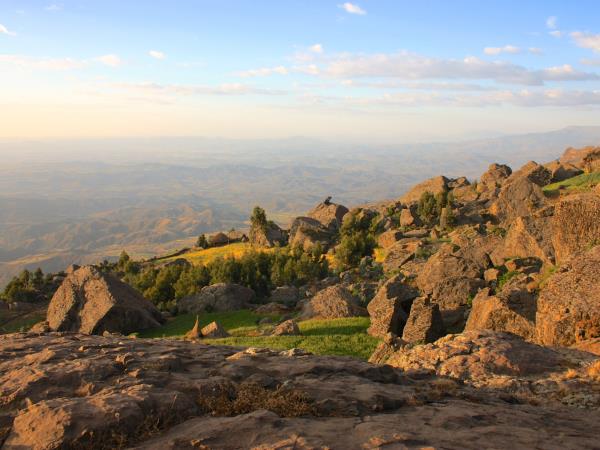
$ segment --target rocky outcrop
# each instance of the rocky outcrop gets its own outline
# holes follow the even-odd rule
[[[515,218],[509,227],[506,236],[491,253],[492,260],[498,263],[502,264],[505,259],[517,257],[536,257],[548,264],[553,264],[555,260],[555,256],[554,247],[552,243],[553,227],[551,217],[540,217],[524,216]]]
[[[570,163],[562,163],[557,160],[543,165],[544,167],[550,171],[551,175],[551,183],[560,182],[581,174],[584,171]]]
[[[383,337],[388,333],[401,334],[409,314],[412,301],[418,296],[418,291],[404,283],[402,275],[397,275],[384,283],[367,307],[371,322],[368,333],[377,337]]]
[[[527,163],[517,171],[512,174],[507,181],[510,182],[519,178],[526,178],[533,183],[539,186],[544,186],[548,184],[552,181],[552,173],[545,166],[541,165],[534,161],[531,161]]]
[[[523,176],[506,182],[501,188],[497,198],[490,207],[490,213],[494,215],[502,223],[511,223],[518,217],[531,215],[537,210],[545,206],[546,202],[544,195],[540,187],[525,176]]]
[[[600,169],[600,147],[589,146],[579,149],[567,148],[559,160],[562,164],[572,164],[578,168],[588,172],[592,172]]]
[[[278,325],[274,328],[270,334],[273,336],[294,335],[300,335],[300,330],[296,322],[296,321],[290,319],[283,322]]]
[[[584,340],[600,337],[600,244],[589,251],[582,253],[561,265],[557,273],[551,276],[541,289],[537,303],[536,324],[536,334],[538,342],[545,345],[556,346],[569,346]]]
[[[383,268],[386,273],[393,272],[399,269],[410,260],[414,258],[415,253],[422,245],[421,240],[416,238],[406,238],[400,240],[387,249],[387,252],[383,262]]]
[[[231,336],[219,322],[213,321],[201,329],[200,333],[201,337],[209,339],[225,338]]]
[[[390,247],[403,238],[403,233],[399,230],[392,229],[387,231],[380,234],[377,239],[378,245],[382,248],[386,248]]]
[[[145,299],[135,290],[112,275],[103,273],[90,265],[76,270],[68,275],[54,295],[49,305],[47,315],[48,325],[52,330],[78,332],[86,334],[101,334],[105,332],[127,334],[138,331],[159,326],[164,320],[162,316],[152,303]]]
[[[294,286],[279,286],[274,289],[271,293],[270,302],[281,303],[287,306],[293,306],[297,303],[300,298],[300,293],[298,288]]]
[[[312,318],[331,319],[362,316],[367,316],[366,310],[359,305],[359,301],[348,289],[340,284],[328,287],[318,292],[309,300],[305,301],[301,311],[300,317],[304,319]]]
[[[230,239],[229,239],[228,235],[222,232],[217,232],[217,233],[210,235],[207,240],[210,247],[214,247],[226,245],[230,243]]]
[[[291,246],[297,246],[301,247],[305,250],[309,250],[318,243],[324,249],[328,248],[335,236],[335,233],[316,219],[308,217],[296,217],[291,225],[289,236],[289,242]]]
[[[403,341],[410,343],[420,343],[420,344],[433,342],[442,337],[445,333],[443,321],[437,304],[432,303],[427,297],[421,297],[414,300],[411,307],[409,315],[403,330],[402,337]]]
[[[270,248],[279,245],[286,245],[288,237],[284,230],[283,230],[275,223],[270,221],[263,226],[257,226],[251,227],[249,234],[249,242],[258,246]]]
[[[322,224],[326,228],[330,230],[336,230],[341,227],[344,216],[350,211],[345,206],[333,203],[332,203],[329,198],[317,206],[307,214],[308,217],[316,220]]]
[[[197,314],[205,312],[220,312],[233,311],[248,308],[249,304],[254,300],[255,296],[254,291],[246,287],[232,283],[220,283],[205,287],[197,294],[186,297],[180,300],[177,305],[180,312]]]
[[[561,263],[569,258],[569,256],[583,250],[590,248],[592,245],[600,243],[600,195],[592,194],[583,194],[570,196],[560,200],[555,206],[552,222],[553,227],[551,236],[556,254],[557,263]]]
[[[509,166],[501,164],[494,163],[489,166],[487,171],[481,176],[478,184],[477,189],[479,192],[490,191],[494,192],[497,188],[500,188],[507,178],[512,174],[512,170]]]
[[[439,176],[427,180],[418,184],[400,198],[400,201],[405,204],[418,202],[424,192],[429,192],[435,195],[436,194],[448,191],[448,184],[450,180],[443,176]]]
[[[400,226],[405,227],[421,226],[421,221],[417,213],[416,205],[409,205],[400,211],[400,216],[399,220]]]
[[[535,395],[532,402],[521,401],[513,391],[480,390],[426,373],[414,378],[389,366],[375,366],[352,358],[313,356],[299,350],[281,351],[236,348],[175,340],[153,340],[54,334],[40,335],[15,334],[0,337],[0,399],[3,409],[0,430],[5,449],[114,448],[161,449],[213,448],[218,449],[251,448],[340,448],[350,450],[381,447],[408,448],[593,448],[597,445],[597,414],[555,403],[550,395]],[[522,363],[505,348],[486,355],[476,341],[455,348],[435,364],[428,357],[424,361],[434,367],[463,368],[455,372],[477,374],[476,369],[488,363],[496,369],[508,365],[510,373],[535,373],[558,360],[551,350],[532,359],[529,352],[520,352],[529,359]],[[567,385],[566,394],[581,397],[583,392],[572,391],[585,380],[574,377],[575,384]]]

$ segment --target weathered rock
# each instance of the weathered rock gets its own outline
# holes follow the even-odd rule
[[[479,195],[475,186],[471,185],[467,185],[465,186],[457,187],[452,190],[452,194],[456,202],[464,204],[476,201],[478,199]]]
[[[300,293],[298,288],[294,286],[281,286],[276,288],[271,292],[270,301],[272,302],[281,303],[288,306],[293,306],[297,303],[300,298]]]
[[[330,202],[330,198],[329,198],[317,206],[306,215],[310,218],[315,219],[319,222],[326,228],[332,230],[336,230],[341,227],[344,216],[350,211],[344,206]]]
[[[547,391],[553,384],[544,384],[545,393],[528,392],[532,401],[517,405],[514,390],[479,390],[435,376],[423,375],[412,378],[389,366],[376,366],[352,358],[308,355],[300,350],[282,352],[260,349],[241,351],[237,348],[173,340],[50,334],[14,334],[0,337],[0,400],[4,413],[0,427],[8,433],[4,449],[123,448],[174,450],[206,446],[217,449],[254,448],[339,448],[351,450],[377,447],[402,448],[594,448],[597,444],[597,415],[590,411],[562,405]],[[485,354],[478,341],[466,341],[445,354],[438,352],[437,366],[428,357],[424,363],[438,368],[460,367],[458,361],[462,360],[463,373],[476,374],[476,368],[489,363],[492,368],[500,368],[509,361],[510,373],[536,373],[557,361],[551,349],[533,358],[525,350],[518,354],[535,362],[513,363],[516,358],[507,347]],[[590,396],[582,387],[584,378],[566,386],[565,398]],[[565,389],[564,382],[554,389]],[[528,380],[530,387],[540,384]]]
[[[526,178],[533,183],[539,186],[544,186],[550,183],[552,179],[552,173],[548,169],[534,161],[530,161],[509,177],[508,182],[518,178]]]
[[[208,244],[212,247],[220,246],[229,244],[230,240],[226,233],[220,232],[218,232],[209,236],[208,237]]]
[[[507,261],[506,261],[505,265],[508,271],[515,272],[520,272],[526,274],[539,273],[542,267],[543,263],[541,259],[534,257],[528,257],[524,258],[520,257],[521,258],[513,258]]]
[[[203,338],[207,338],[212,339],[229,337],[230,335],[223,327],[218,321],[214,321],[201,329],[200,333]]]
[[[511,223],[518,217],[531,215],[537,210],[543,207],[546,202],[544,195],[540,187],[531,181],[527,177],[523,176],[505,182],[500,190],[497,200],[490,206],[490,213],[497,217],[500,222]]]
[[[586,252],[582,253],[561,265],[559,271],[550,277],[542,287],[537,303],[536,324],[536,333],[538,342],[545,345],[556,346],[569,346],[581,341],[600,337],[600,245]]]
[[[250,289],[246,287],[232,283],[220,283],[204,287],[199,293],[182,299],[177,304],[180,312],[197,314],[205,312],[222,312],[233,311],[248,308],[249,304],[254,300],[255,296],[254,292]]]
[[[478,192],[490,191],[494,192],[499,188],[512,173],[510,166],[494,163],[489,166],[487,171],[481,176],[477,187]]]
[[[52,330],[51,329],[48,322],[46,321],[42,321],[35,324],[31,327],[30,332],[35,333],[44,333],[49,332]]]
[[[47,318],[50,329],[58,331],[69,331],[87,334],[101,334],[106,331],[126,334],[158,326],[165,321],[162,316],[152,303],[145,299],[135,290],[112,275],[103,273],[90,265],[79,269],[67,276],[53,297],[48,307]]]
[[[511,224],[505,237],[491,253],[492,260],[498,262],[503,261],[509,258],[520,257],[518,258],[536,257],[546,264],[553,264],[555,259],[555,254],[552,239],[553,226],[551,217],[539,217],[525,216],[515,218]]]
[[[65,270],[65,274],[71,274],[80,269],[80,266],[76,264],[70,264]]]
[[[255,313],[259,314],[282,315],[287,314],[291,312],[291,308],[282,303],[272,302],[268,303],[260,306],[255,309]]]
[[[401,334],[407,319],[411,303],[418,295],[417,291],[403,282],[403,276],[397,275],[388,280],[379,290],[367,307],[372,322],[367,332],[373,336],[382,337],[391,332],[397,335]]]
[[[552,222],[553,227],[552,232],[552,241],[556,254],[556,259],[557,263],[561,263],[567,259],[571,255],[588,248],[595,243],[600,243],[600,195],[590,194],[581,194],[567,197],[559,201],[555,206]]]
[[[300,335],[300,331],[298,325],[294,320],[290,319],[283,322],[276,326],[271,333],[272,336],[293,335]]]
[[[395,230],[391,229],[379,235],[377,240],[379,247],[386,248],[390,247],[403,238],[403,233],[399,230]]]
[[[289,241],[291,246],[299,246],[306,250],[308,250],[318,243],[325,249],[331,244],[332,240],[335,236],[331,228],[328,228],[316,219],[308,217],[297,217],[292,223],[290,230],[290,234]]]
[[[387,333],[382,342],[381,341],[371,355],[368,361],[373,364],[385,364],[391,355],[402,347],[408,344],[408,343],[404,341],[393,333]]]
[[[434,342],[445,334],[444,324],[437,304],[432,303],[427,297],[420,297],[413,301],[408,318],[404,327],[402,337],[403,341],[410,343],[427,343]]]
[[[417,213],[416,209],[416,205],[411,205],[401,210],[399,222],[400,222],[400,226],[404,227],[421,226],[421,221]]]
[[[592,172],[600,169],[600,147],[589,146],[579,149],[567,148],[559,160],[562,164],[571,164],[588,172]]]
[[[367,315],[366,310],[359,305],[359,300],[347,289],[341,285],[335,285],[326,288],[316,293],[314,297],[306,302],[303,306],[300,317],[303,319],[314,318],[330,319],[350,317],[363,316]]]
[[[584,171],[570,163],[562,163],[557,160],[543,165],[547,169],[551,172],[551,182],[560,182],[581,174]]]
[[[449,180],[443,176],[437,176],[420,183],[415,186],[408,192],[401,197],[400,200],[403,203],[413,203],[418,202],[424,192],[429,192],[435,195],[441,192],[446,192],[448,189],[448,184]]]
[[[268,222],[263,228],[259,226],[251,227],[249,234],[249,241],[253,244],[258,246],[271,248],[280,245],[285,245],[287,242],[288,236],[278,225],[272,222]]]

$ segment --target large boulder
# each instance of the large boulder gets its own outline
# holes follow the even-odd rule
[[[401,227],[408,227],[419,226],[421,225],[421,221],[417,213],[417,209],[416,205],[409,205],[401,210],[400,215],[399,222]]]
[[[523,166],[518,170],[511,175],[507,181],[510,182],[513,180],[520,178],[526,178],[533,183],[539,186],[544,186],[548,184],[552,181],[552,173],[550,170],[534,161],[530,161]]]
[[[306,215],[309,217],[316,220],[322,224],[326,229],[335,230],[341,228],[344,216],[350,211],[344,206],[330,202],[330,198],[327,198],[326,200],[318,205]]]
[[[428,343],[433,342],[442,337],[445,333],[443,321],[437,304],[432,303],[428,297],[420,297],[413,301],[408,318],[404,327],[402,335],[402,339],[408,343]]]
[[[531,281],[526,274],[519,274],[504,285],[500,292],[492,295],[489,288],[482,289],[473,300],[471,311],[465,327],[465,331],[488,330],[502,332],[508,332],[518,335],[527,340],[533,340],[535,336],[536,297],[528,291],[527,284]]]
[[[543,165],[544,167],[550,171],[551,175],[551,180],[554,184],[554,182],[560,182],[581,174],[583,170],[569,163],[562,163],[557,160]]]
[[[281,303],[288,306],[293,306],[297,303],[300,298],[300,292],[298,288],[294,286],[280,286],[271,291],[270,302]]]
[[[460,252],[455,252],[450,245],[443,245],[439,251],[428,259],[416,279],[417,286],[423,295],[430,296],[433,302],[439,305],[447,329],[461,329],[465,322],[464,315],[468,305],[470,296],[472,298],[485,283],[482,278],[485,268],[477,261],[472,260],[466,255]]]
[[[594,194],[583,194],[570,196],[560,200],[555,206],[553,220],[552,240],[556,254],[556,262],[560,263],[565,260],[571,255],[577,252],[588,248],[596,243],[600,243],[600,195]]]
[[[510,166],[494,163],[489,166],[487,171],[481,176],[479,182],[476,189],[480,192],[489,191],[494,191],[498,188],[500,188],[506,179],[513,173]]]
[[[368,333],[377,337],[383,337],[390,332],[400,336],[406,322],[412,301],[418,296],[418,291],[403,282],[403,276],[397,275],[384,283],[375,296],[370,302],[367,307],[371,321]]]
[[[287,336],[287,335],[291,336],[300,335],[300,330],[295,320],[290,319],[283,322],[276,326],[269,335],[276,336]]]
[[[589,146],[579,149],[567,148],[559,160],[562,164],[571,164],[588,172],[592,172],[600,169],[600,147]]]
[[[296,217],[292,223],[289,234],[289,242],[291,246],[299,246],[306,250],[308,250],[318,243],[324,248],[327,248],[331,243],[335,235],[332,231],[332,229],[327,227],[316,219],[309,217]]]
[[[377,244],[378,242],[379,247],[386,248],[390,247],[403,238],[403,233],[399,230],[393,229],[386,231],[379,235],[377,239]]]
[[[448,191],[448,184],[450,180],[443,176],[436,176],[438,177],[431,178],[416,185],[399,199],[403,203],[415,203],[419,201],[423,193],[428,192],[435,194]]]
[[[521,258],[530,257],[536,257],[548,264],[554,264],[555,256],[554,248],[552,244],[553,226],[551,217],[544,217],[524,216],[515,218],[511,224],[505,237],[496,247],[491,254],[492,260],[501,264],[507,259],[517,257]]]
[[[49,327],[55,331],[68,331],[86,334],[101,334],[105,332],[126,334],[159,326],[164,320],[161,314],[152,303],[147,300],[134,289],[114,276],[104,273],[92,266],[85,266],[73,272],[67,276],[52,298],[48,308],[47,319]]]
[[[225,338],[231,336],[219,322],[213,321],[201,329],[200,333],[201,337],[211,339]]]
[[[490,207],[490,213],[494,215],[500,222],[507,223],[511,223],[516,217],[532,215],[537,210],[545,206],[546,202],[543,192],[539,185],[533,182],[526,176],[522,176],[505,182],[500,190],[497,198]]]
[[[405,238],[398,241],[388,248],[383,263],[383,268],[386,273],[394,272],[399,269],[410,260],[414,258],[416,252],[422,245],[422,240],[415,238]]]
[[[271,248],[280,245],[286,245],[288,237],[285,231],[273,222],[269,222],[263,226],[252,226],[249,233],[249,241],[253,244],[258,246]]]
[[[310,299],[303,304],[300,316],[303,319],[315,318],[328,319],[332,319],[363,316],[367,316],[367,311],[359,305],[359,300],[348,289],[340,284],[328,287],[318,292]]]
[[[207,312],[225,312],[238,310],[248,308],[249,304],[254,300],[255,294],[253,290],[237,284],[231,283],[220,283],[205,287],[198,293],[184,298],[179,301],[177,305],[180,312],[197,314]]]
[[[537,303],[536,324],[536,333],[538,342],[545,345],[556,346],[569,346],[584,340],[600,337],[600,244],[588,251],[580,254],[561,265],[558,272],[551,276],[542,287]]]

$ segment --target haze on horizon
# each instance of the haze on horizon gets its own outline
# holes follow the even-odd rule
[[[336,141],[389,142],[430,141],[546,131],[572,126],[587,126],[600,124],[600,4],[594,1],[567,2],[489,2],[307,1],[161,1],[143,2],[63,0],[3,0],[0,6],[0,139],[20,139],[197,136],[249,139],[276,139],[298,136]]]

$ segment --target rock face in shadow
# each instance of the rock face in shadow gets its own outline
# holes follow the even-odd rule
[[[403,276],[397,275],[384,283],[375,296],[369,303],[367,308],[371,319],[371,324],[367,333],[377,337],[383,337],[388,333],[401,334],[408,317],[410,311],[412,301],[418,296],[418,291],[403,282]]]
[[[52,333],[43,335],[19,334],[0,336],[0,405],[3,409],[0,424],[0,443],[4,439],[3,449],[122,448],[152,449],[329,448],[357,449],[392,448],[594,448],[597,444],[597,415],[540,393],[531,404],[512,389],[503,390],[489,386],[484,391],[432,373],[414,376],[389,366],[376,366],[352,358],[313,356],[299,350],[278,351],[215,346],[178,340],[151,340]],[[455,355],[438,353],[438,359],[451,360],[448,373],[474,378],[488,361],[498,367],[509,367],[503,374],[521,373],[536,376],[562,358],[550,350],[541,351],[534,360],[511,344],[485,356],[485,341],[493,338],[483,336],[473,343],[464,342],[453,351]],[[470,358],[466,349],[473,348],[471,366],[458,363],[461,355]],[[585,378],[572,378],[581,387]]]
[[[217,284],[206,286],[197,294],[181,299],[178,303],[179,312],[184,312],[197,314],[205,312],[222,312],[240,310],[248,307],[255,297],[255,293],[252,289],[233,283],[217,283]]]
[[[538,342],[547,345],[569,346],[581,341],[600,337],[600,244],[588,251],[581,253],[562,265],[556,273],[550,277],[541,289],[537,303],[536,324],[536,333]]]
[[[101,334],[107,332],[126,334],[159,326],[164,320],[162,316],[152,303],[145,299],[134,289],[112,275],[103,273],[91,266],[87,266],[74,271],[67,276],[53,297],[48,308],[47,319],[49,328],[56,331],[70,331],[88,334]]]
[[[306,301],[302,307],[300,316],[303,320],[311,318],[332,319],[362,316],[367,316],[367,311],[359,305],[359,299],[354,296],[348,289],[343,286],[338,284],[321,290],[314,295],[314,297]]]

